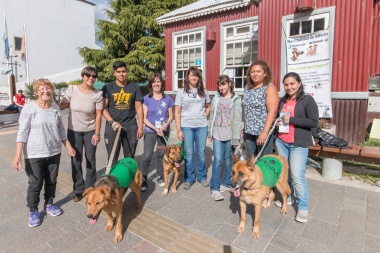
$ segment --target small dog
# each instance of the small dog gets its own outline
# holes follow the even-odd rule
[[[172,193],[176,194],[177,190],[177,183],[180,172],[180,166],[182,162],[181,154],[182,150],[182,147],[178,145],[172,144],[174,145],[169,145],[166,147],[164,152],[165,154],[163,158],[163,173],[165,185],[165,189],[162,193],[163,197],[167,195],[169,190],[169,172],[173,171],[174,173],[174,179],[172,187]]]
[[[309,48],[307,50],[307,54],[305,55],[311,55],[309,56],[316,54],[317,49],[318,45],[319,44],[315,44],[313,45],[309,45]]]
[[[102,210],[106,211],[108,221],[106,227],[106,231],[112,230],[113,226],[113,217],[112,213],[115,213],[116,219],[115,234],[114,241],[119,243],[122,239],[122,215],[123,199],[128,187],[124,187],[120,186],[116,177],[111,175],[107,175],[98,179],[94,185],[94,187],[90,187],[84,191],[83,196],[87,195],[86,204],[88,209],[87,214],[91,224],[95,224]],[[140,190],[142,182],[142,175],[139,168],[130,182],[129,187],[136,193],[137,203],[136,207],[137,209],[141,208],[141,197]]]
[[[275,186],[282,196],[282,203],[281,214],[287,214],[287,199],[291,192],[288,182],[288,162],[284,157],[276,155],[265,155],[254,164],[254,158],[252,155],[248,161],[242,161],[234,154],[232,154],[233,160],[234,161],[232,175],[233,173],[232,185],[235,189],[234,194],[235,197],[240,197],[240,223],[236,230],[240,233],[244,232],[246,211],[247,204],[254,204],[255,212],[254,226],[253,229],[252,236],[257,239],[260,237],[259,229],[260,223],[260,218],[262,207],[266,208],[271,205],[275,197],[272,187]],[[268,197],[268,203],[263,206],[263,201]],[[270,176],[271,172],[274,177],[274,179]]]
[[[304,51],[301,51],[296,48],[293,48],[291,54],[292,56],[289,58],[293,61],[296,61],[300,55],[304,54]]]

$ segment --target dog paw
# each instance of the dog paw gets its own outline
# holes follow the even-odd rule
[[[176,189],[172,189],[172,193],[175,194],[177,193],[177,190]]]
[[[285,215],[287,212],[287,208],[281,208],[281,211],[280,211],[282,215]]]
[[[122,235],[120,234],[116,234],[114,240],[117,244],[118,243],[122,240]]]
[[[244,226],[238,226],[237,228],[237,232],[241,233],[240,234],[244,232]]]
[[[266,203],[268,204],[264,204],[263,207],[263,208],[267,208],[270,207],[270,204]]]
[[[164,189],[163,193],[162,191],[162,196],[166,196],[168,193],[168,189]]]
[[[113,226],[109,224],[107,224],[106,229],[107,232],[111,231]]]
[[[252,234],[252,235],[255,239],[259,239],[260,235],[260,233],[259,232],[255,232],[255,230]]]
[[[135,209],[140,209],[141,208],[141,204],[136,204],[135,207]]]

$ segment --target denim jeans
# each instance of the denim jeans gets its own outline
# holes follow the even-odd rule
[[[164,178],[163,177],[163,162],[164,150],[166,146],[166,142],[163,138],[167,140],[169,139],[169,133],[171,132],[164,132],[164,137],[158,136],[156,132],[145,132],[144,137],[144,150],[141,169],[143,177],[143,180],[146,181],[154,148],[157,142],[156,154],[157,158],[156,169],[156,177]]]
[[[221,184],[227,187],[231,187],[232,175],[232,156],[231,154],[233,151],[231,144],[231,140],[225,141],[220,141],[213,138],[213,145],[214,161],[212,167],[212,175],[210,181],[210,191],[220,191],[220,184]],[[221,173],[223,161],[225,161],[225,169],[221,180]]]
[[[261,145],[257,145],[257,140],[259,136],[257,135],[245,134],[246,144],[248,150],[249,156],[253,155],[256,157],[259,153],[261,151],[262,147]],[[267,143],[261,155],[262,156],[269,154],[273,154],[274,136],[273,134],[269,136]]]
[[[308,156],[308,148],[302,147],[295,147],[293,143],[286,143],[280,140],[281,139],[276,139],[276,148],[279,155],[284,156],[288,160],[290,169],[289,178],[288,182],[291,189],[291,196],[295,196],[297,206],[299,210],[307,211],[309,207],[309,195],[308,186],[305,174],[306,172],[306,163]]]
[[[25,159],[25,171],[28,177],[27,202],[27,207],[29,207],[31,213],[38,210],[38,205],[40,201],[40,193],[44,185],[44,194],[45,204],[52,204],[55,196],[58,173],[60,161],[61,154],[58,154],[50,157],[40,158],[35,158]]]
[[[95,155],[97,147],[92,144],[92,137],[96,130],[92,130],[87,132],[79,132],[68,129],[68,133],[67,136],[70,143],[75,150],[77,154],[73,157],[71,157],[72,176],[73,182],[73,190],[75,195],[82,195],[85,189],[94,185],[96,180],[96,157]],[[84,182],[83,175],[82,163],[83,157],[83,147],[86,161],[86,178]]]
[[[185,163],[185,169],[184,176],[185,182],[192,184],[195,182],[194,165],[194,145],[195,143],[196,169],[196,173],[197,181],[201,182],[207,179],[207,172],[205,166],[205,153],[206,143],[208,131],[208,126],[203,127],[198,127],[194,128],[186,127],[181,127],[181,131],[183,132],[184,136],[184,141]]]

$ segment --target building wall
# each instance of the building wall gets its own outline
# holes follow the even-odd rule
[[[359,99],[351,92],[363,92],[360,94],[367,94],[369,77],[380,72],[380,62],[378,58],[380,51],[380,46],[378,42],[380,38],[380,6],[378,0],[316,0],[318,9],[335,6],[335,17],[332,76],[333,117],[332,122],[337,125],[337,135],[352,143],[359,143],[364,141],[368,118],[366,115],[367,99]],[[283,30],[281,20],[283,16],[297,13],[298,0],[279,1],[275,0],[262,0],[258,7],[253,4],[247,7],[215,14],[195,19],[187,20],[176,23],[170,23],[165,26],[166,40],[166,73],[168,85],[167,89],[171,91],[172,73],[172,33],[202,26],[206,26],[206,31],[215,31],[217,40],[213,43],[207,42],[206,65],[205,73],[208,91],[216,91],[215,81],[220,73],[220,23],[256,16],[259,18],[259,51],[258,58],[266,60],[271,67],[274,78],[274,83],[279,89],[281,77],[281,42]]]
[[[45,77],[55,81],[69,81],[80,78],[80,72],[83,67],[83,59],[78,52],[78,47],[86,46],[92,48],[98,48],[95,43],[94,5],[82,1],[72,0],[20,0],[14,1],[4,0],[0,0],[1,10],[5,12],[7,20],[9,44],[14,46],[14,36],[18,37],[22,37],[23,33],[23,23],[26,23],[28,53],[27,57],[29,64],[29,72],[31,80],[41,77]],[[26,78],[25,63],[21,60],[19,51],[14,51],[13,55],[19,56],[13,59],[22,66],[13,69],[16,77],[17,87],[23,89]],[[8,80],[7,76],[0,75],[0,92],[7,92]],[[3,62],[4,43],[0,43],[0,53]],[[3,35],[4,29],[3,21],[1,21],[0,30],[1,37]]]

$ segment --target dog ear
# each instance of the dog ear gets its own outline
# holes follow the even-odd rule
[[[255,164],[255,162],[254,155],[251,155],[251,156],[247,162],[246,164],[248,168],[249,169],[253,171]]]
[[[168,157],[171,149],[172,145],[168,145],[167,147],[166,145],[165,151],[164,151],[166,156]]]
[[[99,188],[100,192],[103,194],[105,199],[109,199],[111,194],[110,191],[111,191],[110,187],[107,186],[103,186]]]
[[[238,162],[239,160],[239,159],[232,151],[231,155],[232,153],[232,156],[234,164]]]
[[[95,189],[92,187],[90,187],[84,191],[82,195],[83,197],[87,195]]]

